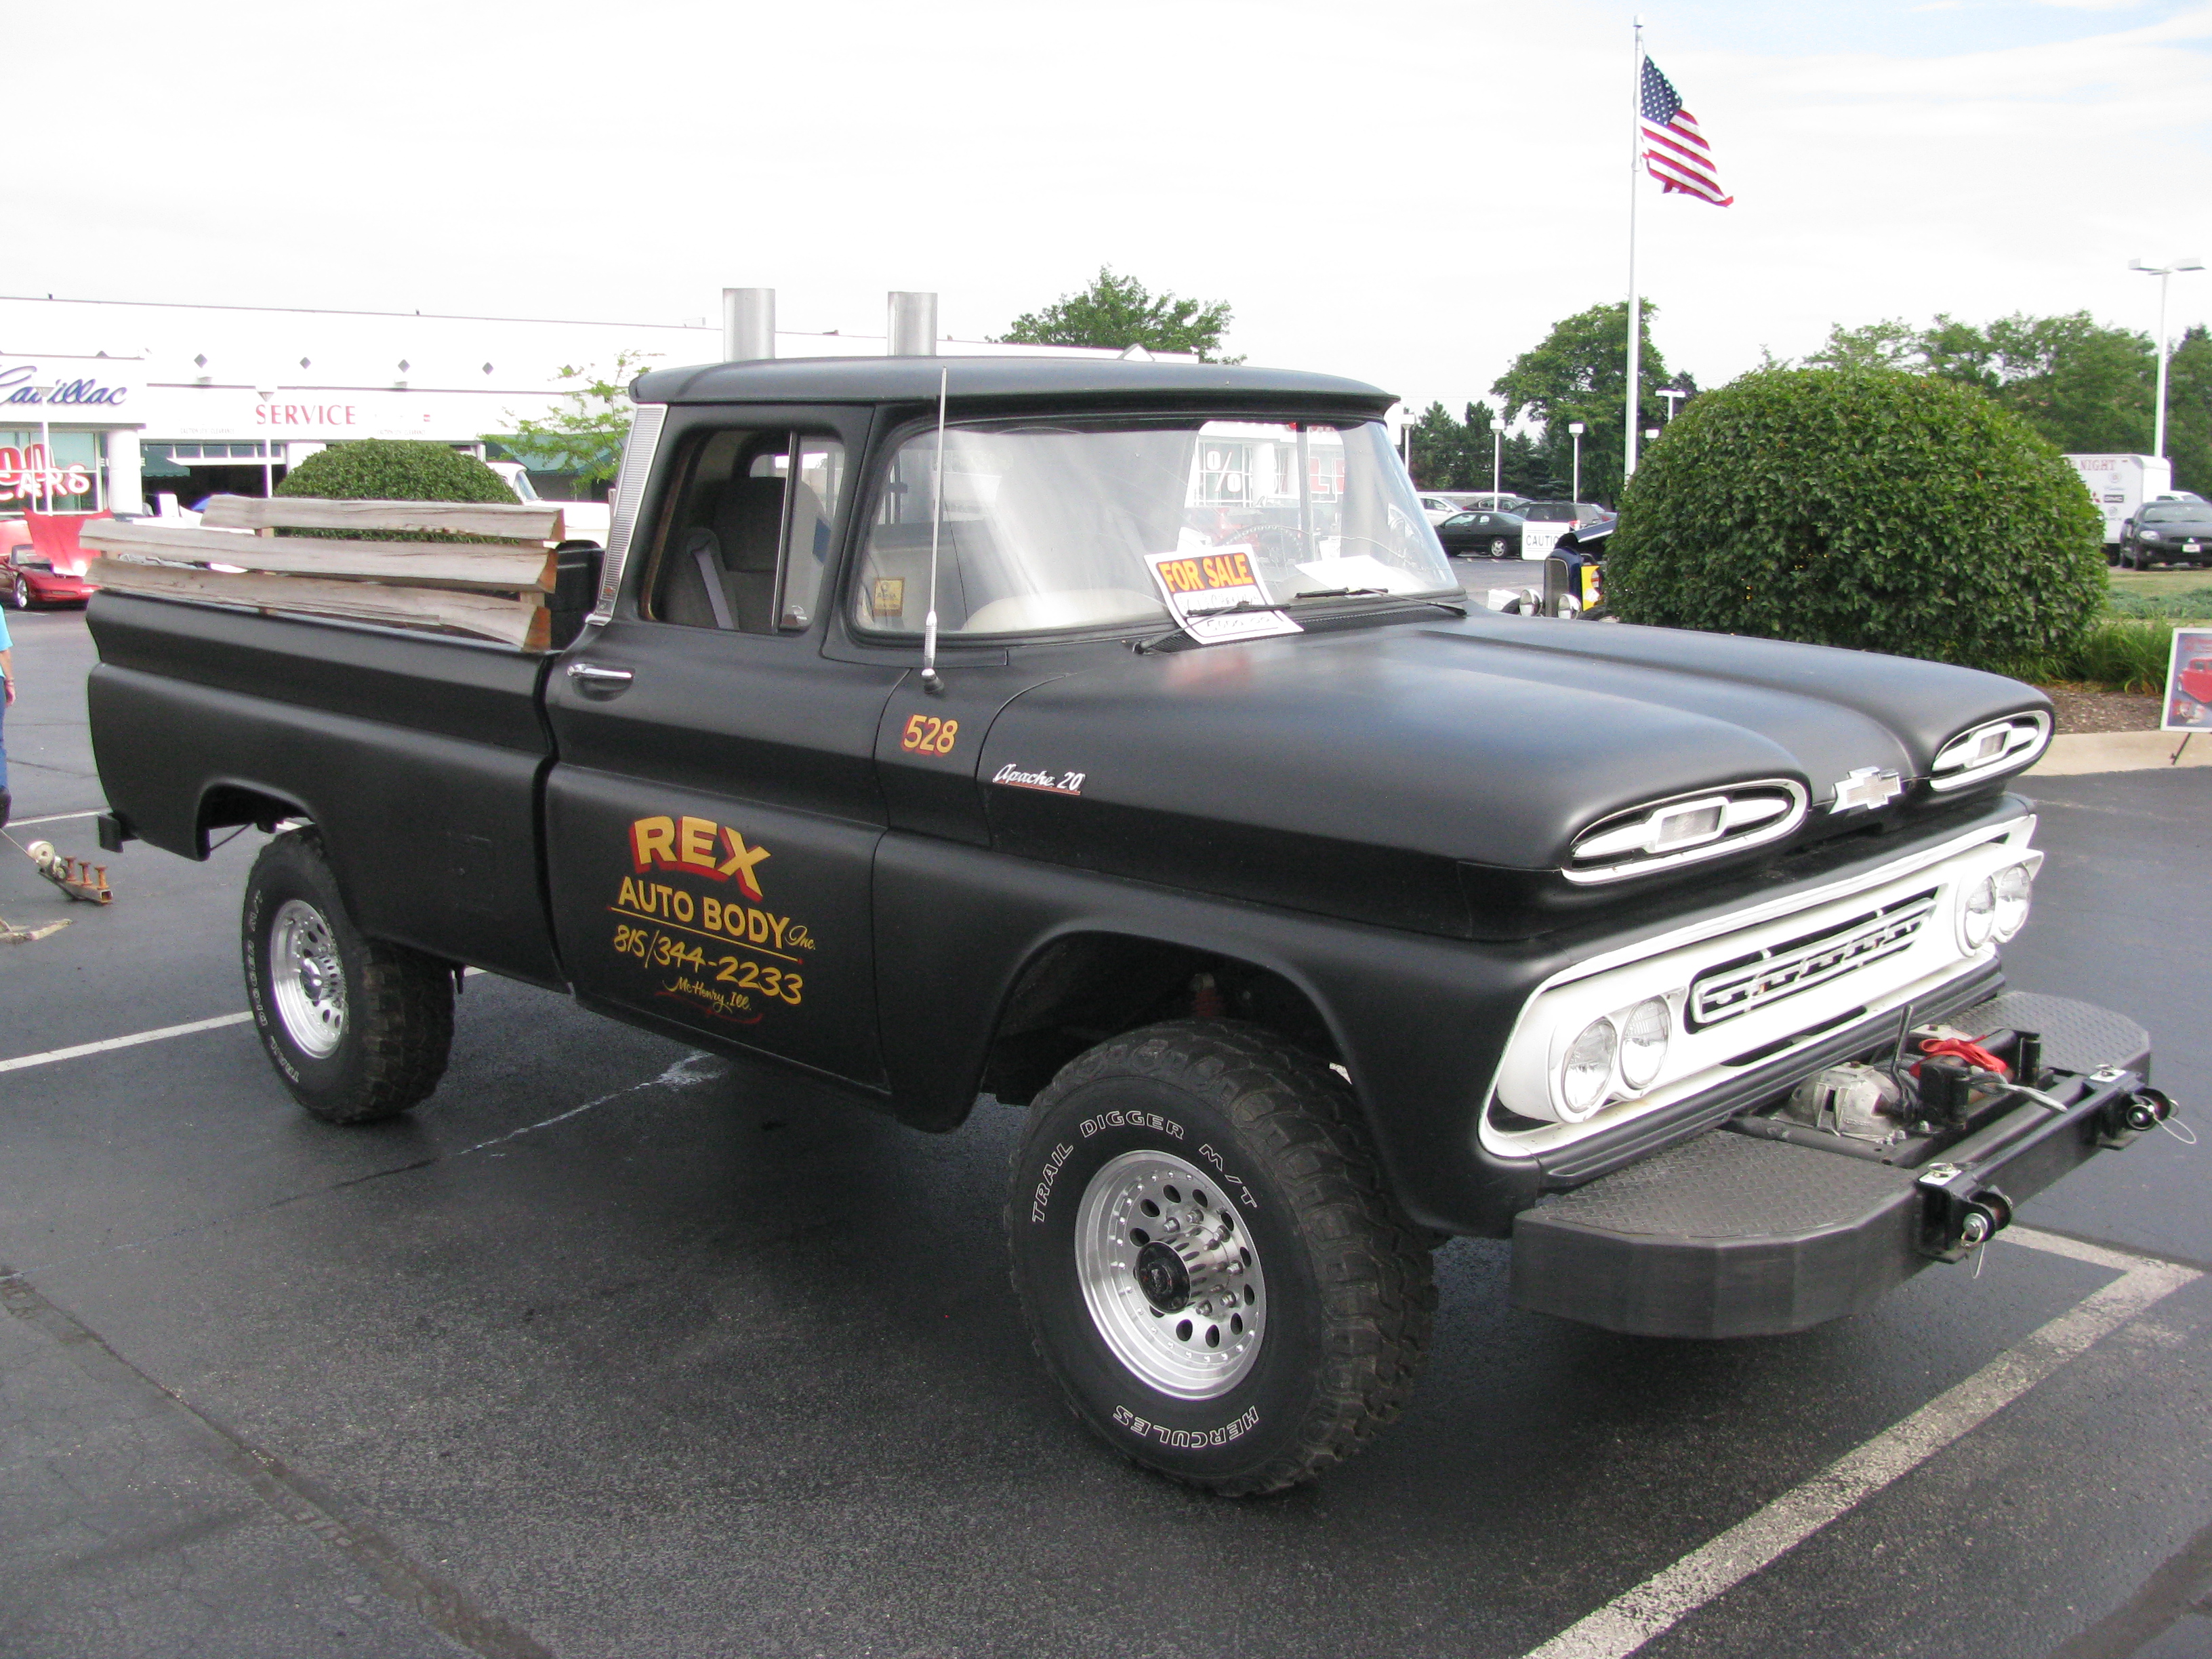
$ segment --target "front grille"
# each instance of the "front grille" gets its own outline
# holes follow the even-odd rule
[[[1932,888],[1854,917],[1835,928],[1786,941],[1706,970],[1692,981],[1687,1006],[1687,1025],[1692,1030],[1713,1025],[1844,976],[1908,948],[1936,908],[1937,891]]]

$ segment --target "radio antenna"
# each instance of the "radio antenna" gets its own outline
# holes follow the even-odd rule
[[[949,375],[949,368],[940,370],[940,392],[933,483],[933,516],[927,604],[924,624],[923,665],[920,677],[924,690],[931,695],[943,696],[944,685],[935,666],[938,627],[937,599],[940,538],[944,514],[943,482]]]

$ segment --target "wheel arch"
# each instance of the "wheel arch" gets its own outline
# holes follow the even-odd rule
[[[254,782],[234,779],[218,779],[203,784],[194,813],[194,857],[203,860],[210,855],[211,831],[250,824],[266,832],[273,831],[278,823],[291,819],[304,819],[312,823],[319,823],[319,816],[303,802],[290,794]]]
[[[1103,1042],[1162,1020],[1188,1016],[1231,1018],[1266,1029],[1329,1064],[1341,1065],[1346,1046],[1322,993],[1291,963],[1214,948],[1161,933],[1074,922],[1038,939],[1010,976],[994,1009],[976,1089],[1009,1104],[1024,1104],[1073,1058]]]

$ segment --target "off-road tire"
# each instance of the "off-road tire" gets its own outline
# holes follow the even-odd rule
[[[434,1091],[447,1066],[453,1031],[453,977],[448,965],[404,947],[364,939],[348,915],[315,831],[307,828],[280,834],[262,850],[247,879],[240,924],[243,967],[255,1029],[279,1078],[304,1109],[325,1122],[344,1126],[372,1123],[403,1114]],[[271,957],[276,918],[293,901],[309,905],[325,927],[343,975],[343,1026],[329,1054],[313,1054],[292,1034],[278,1006]]]
[[[1013,1281],[1036,1348],[1079,1419],[1130,1459],[1183,1482],[1226,1495],[1262,1494],[1304,1483],[1356,1453],[1402,1409],[1425,1355],[1436,1303],[1428,1243],[1390,1196],[1350,1088],[1329,1066],[1261,1028],[1215,1018],[1156,1024],[1101,1044],[1069,1062],[1034,1101],[1024,1139],[1014,1153],[1007,1217]],[[1089,1188],[1126,1154],[1164,1152],[1209,1174],[1212,1205],[1232,1214],[1264,1269],[1267,1318],[1249,1367],[1224,1394],[1197,1400],[1163,1391],[1116,1355],[1086,1301],[1078,1271],[1078,1223]]]

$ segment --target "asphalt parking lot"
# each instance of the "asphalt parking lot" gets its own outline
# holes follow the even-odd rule
[[[240,1014],[236,896],[259,837],[250,830],[199,866],[138,848],[110,860],[115,903],[74,907],[0,846],[0,916],[71,927],[0,956],[0,1654],[15,1655],[957,1656],[2188,1656],[2212,1653],[2212,1277],[2211,1152],[2161,1134],[2093,1163],[2035,1202],[1980,1265],[1927,1271],[1873,1313],[1791,1338],[1704,1345],[1617,1337],[1507,1308],[1504,1245],[1461,1240],[1440,1252],[1438,1334],[1414,1406],[1371,1451],[1312,1488],[1257,1503],[1202,1498],[1127,1465],[1070,1419],[1031,1355],[1008,1291],[998,1212],[1015,1115],[986,1109],[954,1136],[926,1137],[801,1085],[605,1023],[537,989],[471,978],[443,1088],[408,1121],[344,1132],[308,1120],[280,1089]],[[2203,770],[2028,780],[2049,854],[2034,921],[2008,957],[2014,984],[2106,1002],[2152,1027],[2160,1080],[2184,1105],[2212,1100],[2203,940],[2212,934],[2212,780]],[[82,726],[83,618],[65,613],[10,617],[25,696],[6,719],[21,840],[96,856],[87,811],[102,804]],[[184,1024],[187,1033],[40,1059]]]

